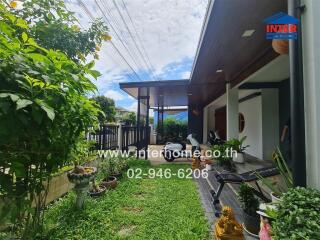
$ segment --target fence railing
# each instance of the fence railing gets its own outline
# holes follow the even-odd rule
[[[148,139],[150,138],[150,128],[144,127],[140,127],[140,130],[138,131],[136,126],[124,126],[118,125],[107,124],[99,126],[98,130],[92,131],[92,130],[86,135],[87,140],[96,141],[96,149],[99,150],[119,149],[128,151],[130,146],[134,146],[138,149],[142,149],[147,147],[148,143]]]
[[[118,141],[119,129],[119,125],[115,125],[107,124],[105,125],[100,125],[98,129],[94,132],[89,132],[87,135],[87,140],[95,141],[96,143],[96,149],[101,150],[115,149],[119,147]]]

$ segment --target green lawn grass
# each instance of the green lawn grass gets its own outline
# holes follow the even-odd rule
[[[71,193],[53,204],[46,212],[45,224],[47,229],[47,239],[106,239],[111,240],[115,239],[160,240],[201,240],[209,238],[209,226],[203,212],[195,183],[192,179],[180,179],[173,177],[170,179],[158,178],[152,179],[145,177],[142,179],[129,179],[124,176],[116,190],[107,192],[104,196],[98,199],[88,199],[85,206],[84,210],[80,211],[75,210],[73,206],[75,195]],[[130,164],[132,168],[140,167],[145,173],[151,167],[149,161],[139,160],[134,160]],[[186,168],[191,166],[184,165],[164,164],[155,168],[170,168],[173,172],[177,172],[179,168]]]

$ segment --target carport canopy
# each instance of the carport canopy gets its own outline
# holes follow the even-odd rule
[[[152,108],[163,107],[184,106],[188,106],[188,90],[189,80],[162,80],[158,81],[152,81],[130,82],[120,83],[120,88],[135,99],[139,100],[139,97],[149,96],[149,107]]]

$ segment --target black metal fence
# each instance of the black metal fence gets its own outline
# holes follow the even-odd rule
[[[140,130],[138,131],[136,126],[122,126],[109,124],[105,124],[100,126],[96,131],[90,131],[87,135],[87,140],[96,141],[96,149],[99,150],[120,149],[128,151],[130,146],[134,146],[138,149],[145,149],[148,145],[148,139],[150,136],[150,127],[140,127]],[[119,137],[121,138],[119,141]]]
[[[117,125],[105,124],[107,125],[102,125],[94,132],[89,132],[87,135],[87,140],[96,141],[96,149],[98,150],[102,150],[115,149],[119,147],[118,142],[119,126]]]

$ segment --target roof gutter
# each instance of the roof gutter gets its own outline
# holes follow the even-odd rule
[[[209,1],[205,17],[202,27],[198,44],[195,57],[194,59],[189,81],[190,83],[196,66],[197,64],[199,54],[206,31],[210,17],[214,4],[215,0],[209,0]]]

